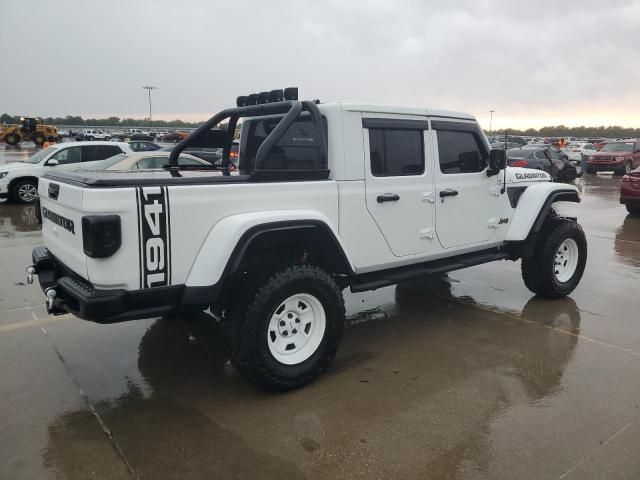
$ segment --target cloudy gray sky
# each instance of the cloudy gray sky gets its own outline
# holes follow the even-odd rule
[[[470,111],[488,128],[489,109],[495,109],[494,128],[550,125],[617,124],[640,127],[640,1],[468,0],[441,2],[414,0],[291,0],[287,1],[205,0],[22,0],[3,2],[0,20],[0,40],[4,50],[0,77],[0,113],[54,116],[71,114],[145,117],[148,104],[142,84],[158,85],[154,95],[154,117],[168,119],[202,120],[233,102],[237,95],[293,85],[300,87],[302,97],[336,101],[424,106]]]

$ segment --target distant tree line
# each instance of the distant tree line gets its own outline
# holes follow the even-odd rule
[[[640,137],[640,128],[627,128],[619,126],[609,126],[589,127],[585,126],[573,127],[559,126],[546,126],[539,129],[530,128],[525,130],[507,129],[510,135],[520,135],[546,137],[602,137],[609,138],[632,137]],[[64,117],[45,117],[41,119],[45,124],[54,125],[84,125],[114,127],[149,127],[149,119],[120,118],[115,116],[105,118],[84,118],[80,116],[73,116],[69,115]],[[203,122],[187,122],[177,119],[171,121],[153,120],[153,127],[182,128],[196,128]],[[0,116],[0,124],[15,124],[20,123],[20,116],[13,116],[5,113]],[[496,135],[505,134],[505,129],[490,132],[485,130],[487,134]]]
[[[80,116],[73,116],[69,115],[64,117],[40,117],[45,124],[52,125],[72,125],[76,126],[83,125],[98,126],[121,127],[149,127],[149,119],[120,118],[115,116],[105,118],[89,118],[85,119]],[[172,121],[156,120],[153,121],[153,127],[182,128],[194,128],[202,124],[195,122],[187,122],[177,119]],[[14,116],[4,113],[0,117],[0,124],[16,124],[20,123],[20,116]]]
[[[585,126],[573,127],[569,127],[562,125],[556,126],[548,126],[537,129],[530,128],[525,130],[511,129],[507,129],[509,135],[521,135],[539,137],[598,137],[611,138],[640,137],[640,128],[627,128],[619,126],[609,126],[589,127]],[[504,135],[505,129],[500,130],[492,130],[491,135],[499,136],[500,134]],[[487,135],[490,132],[486,131]]]

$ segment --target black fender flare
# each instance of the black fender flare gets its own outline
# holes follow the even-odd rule
[[[581,200],[578,193],[572,189],[562,189],[551,192],[548,196],[539,212],[537,217],[531,229],[530,234],[536,234],[540,232],[545,221],[551,210],[552,204],[558,201],[563,201],[579,203]]]
[[[296,231],[305,234],[312,234],[327,247],[325,253],[331,257],[335,262],[334,268],[330,269],[330,273],[351,276],[355,273],[340,243],[329,226],[324,222],[317,220],[293,220],[273,222],[257,225],[248,229],[240,238],[233,250],[217,283],[209,286],[198,286],[186,287],[182,299],[182,305],[210,305],[216,303],[220,298],[229,278],[238,271],[245,256],[253,243],[269,235],[277,234],[287,231],[295,234]]]
[[[223,272],[223,277],[230,275],[236,272],[252,243],[267,235],[285,231],[292,233],[299,232],[314,232],[318,237],[318,239],[326,244],[329,251],[335,254],[336,264],[334,269],[329,273],[348,274],[355,274],[355,273],[341,245],[328,225],[320,220],[292,220],[290,221],[281,221],[257,225],[248,229],[241,237],[235,247],[231,255]]]

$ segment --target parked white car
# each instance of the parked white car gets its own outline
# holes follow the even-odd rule
[[[32,203],[35,199],[37,193],[38,179],[45,174],[53,169],[59,170],[76,168],[78,163],[100,160],[123,153],[132,153],[131,147],[127,143],[96,141],[90,142],[69,142],[56,144],[40,151],[24,162],[17,162],[0,165],[0,198],[7,198],[15,202],[24,203]]]
[[[577,143],[572,143],[567,146],[563,150],[567,155],[570,162],[574,164],[579,163],[581,160],[583,155],[587,156],[592,155],[598,151],[594,144],[583,142],[575,142]]]
[[[118,154],[114,156],[103,160],[90,162],[82,164],[79,168],[83,170],[112,170],[116,171],[137,170],[160,170],[169,163],[170,152],[166,151],[152,151],[150,152],[139,152],[127,154]],[[178,164],[181,166],[202,166],[208,168],[213,166],[209,163],[192,155],[183,153],[178,158]]]

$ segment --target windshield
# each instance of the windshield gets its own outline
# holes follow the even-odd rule
[[[601,152],[625,152],[633,150],[633,143],[619,142],[612,143],[608,143],[602,147]]]
[[[53,152],[56,148],[52,146],[38,152],[24,162],[34,164],[36,164],[40,163],[43,159]]]

